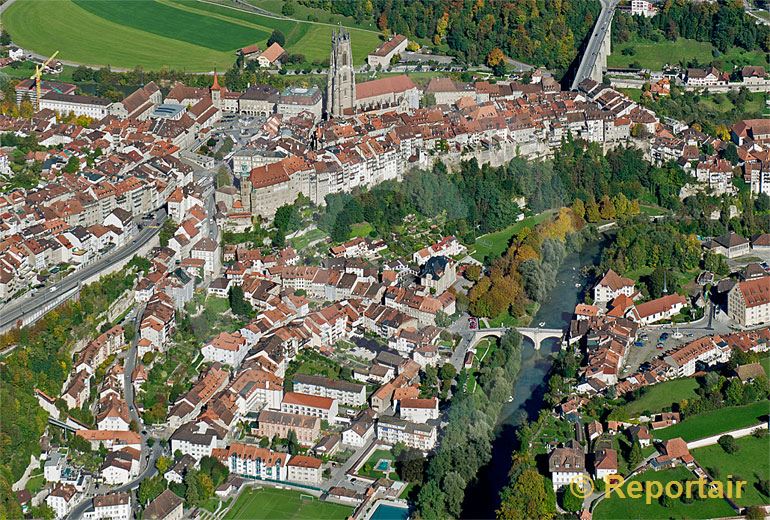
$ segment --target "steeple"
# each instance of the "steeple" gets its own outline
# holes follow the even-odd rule
[[[211,88],[212,91],[216,90],[217,91],[221,90],[221,88],[218,81],[218,75],[216,69],[215,69],[214,73],[214,77],[213,84]]]

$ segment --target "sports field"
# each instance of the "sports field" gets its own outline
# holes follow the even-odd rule
[[[245,490],[225,516],[225,520],[260,520],[264,519],[297,520],[311,518],[315,520],[343,520],[353,512],[353,508],[321,501],[310,495],[302,494],[301,492],[271,488]]]
[[[3,15],[2,22],[17,45],[46,56],[58,50],[60,59],[90,65],[109,65],[122,68],[141,66],[147,69],[166,67],[194,72],[229,68],[235,60],[235,50],[256,43],[263,48],[273,29],[279,29],[286,37],[287,52],[304,54],[308,62],[328,59],[333,25],[272,18],[221,5],[197,0],[18,0]],[[355,62],[363,63],[367,54],[380,43],[378,33],[359,29],[350,29]]]

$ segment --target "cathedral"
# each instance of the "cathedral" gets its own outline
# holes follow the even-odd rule
[[[332,33],[332,44],[327,83],[327,97],[326,110],[329,117],[340,117],[346,110],[352,111],[356,103],[356,96],[355,73],[353,64],[350,35],[348,31],[341,27]]]

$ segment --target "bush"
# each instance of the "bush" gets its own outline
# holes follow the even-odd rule
[[[718,444],[722,447],[724,451],[730,454],[736,453],[739,449],[739,447],[732,436],[728,435],[722,435],[718,440]]]

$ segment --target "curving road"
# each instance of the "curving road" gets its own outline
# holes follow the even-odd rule
[[[29,313],[33,313],[44,307],[66,293],[70,293],[64,301],[77,294],[77,289],[83,282],[118,263],[132,256],[158,234],[162,225],[166,218],[166,210],[162,208],[156,212],[151,223],[139,232],[129,244],[113,250],[87,266],[67,276],[52,287],[41,288],[38,292],[30,297],[22,297],[17,300],[9,302],[0,312],[0,331],[11,327]]]

